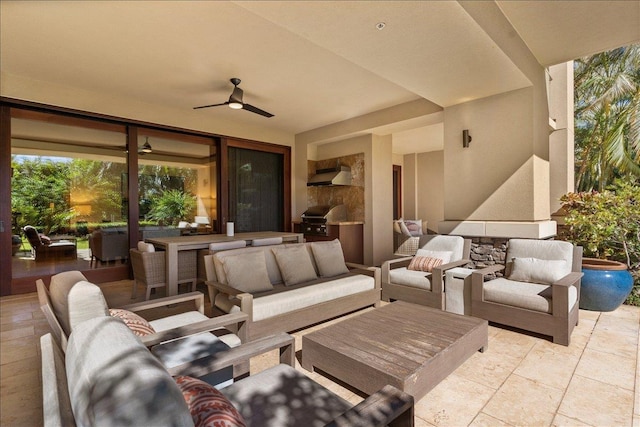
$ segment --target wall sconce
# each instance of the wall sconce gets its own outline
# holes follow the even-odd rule
[[[462,140],[463,138],[463,146],[464,148],[468,148],[472,139],[472,138],[469,133],[469,130],[465,129],[462,134],[463,135]]]

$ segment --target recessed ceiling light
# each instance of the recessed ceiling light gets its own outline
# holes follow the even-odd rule
[[[378,22],[375,27],[376,27],[377,30],[382,30],[384,29],[386,25],[385,22]]]

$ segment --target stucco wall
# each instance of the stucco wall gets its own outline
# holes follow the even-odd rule
[[[418,211],[417,219],[428,220],[427,227],[431,230],[438,231],[438,223],[444,219],[444,151],[434,151],[432,152],[421,153],[417,154],[418,176],[418,199],[417,201]]]
[[[539,120],[534,119],[534,108],[540,101],[535,89],[531,87],[462,104],[445,109],[444,184],[444,215],[447,220],[535,221],[549,219],[549,169],[547,160],[535,154],[539,151]],[[463,148],[461,132],[467,128],[473,138],[470,147]]]

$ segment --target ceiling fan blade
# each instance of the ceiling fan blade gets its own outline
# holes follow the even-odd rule
[[[243,109],[263,116],[269,118],[274,116],[274,115],[270,113],[251,105],[246,103],[243,104]]]
[[[201,106],[197,107],[193,107],[193,109],[199,109],[213,107],[225,105],[229,104],[229,101],[227,101],[227,102],[215,104]]]

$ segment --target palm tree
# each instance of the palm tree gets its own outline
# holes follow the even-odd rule
[[[576,131],[575,136],[576,158],[576,183],[578,191],[602,190],[613,182],[615,178],[640,177],[640,45],[630,45],[577,60],[574,62]]]

